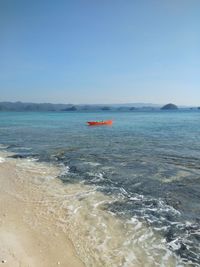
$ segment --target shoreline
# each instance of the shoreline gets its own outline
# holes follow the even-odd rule
[[[106,195],[96,191],[94,187],[77,183],[64,184],[58,177],[63,171],[63,169],[50,163],[39,162],[29,158],[21,159],[9,157],[16,154],[5,151],[0,151],[0,207],[1,211],[0,216],[0,266],[11,267],[53,267],[57,266],[70,267],[96,266],[94,267],[126,266],[141,267],[146,266],[153,267],[159,264],[163,266],[175,267],[177,264],[182,263],[181,259],[169,251],[165,240],[162,236],[153,231],[148,225],[139,221],[135,218],[125,221],[113,213],[108,211],[105,206],[116,202],[116,196]],[[180,266],[188,266],[190,265],[184,264]]]
[[[58,174],[58,170],[52,167],[41,171],[42,166],[38,166],[38,172],[28,169],[24,170],[20,169],[20,164],[24,163],[19,159],[5,158],[10,154],[0,151],[0,208],[1,211],[0,216],[0,265],[7,267],[33,267],[37,266],[46,267],[62,266],[69,267],[83,267],[85,266],[79,258],[73,245],[66,234],[57,225],[54,216],[51,216],[51,212],[46,212],[44,202],[51,201],[49,197],[44,194],[45,192],[41,185],[31,184],[31,179],[35,179],[41,175],[41,178],[53,179]]]

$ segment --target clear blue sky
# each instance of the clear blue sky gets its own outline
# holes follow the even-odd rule
[[[194,0],[57,0],[0,0],[0,101],[8,100],[13,101],[19,100],[23,101],[65,103],[117,103],[140,102],[163,103],[172,102],[177,104],[200,105],[200,0]]]

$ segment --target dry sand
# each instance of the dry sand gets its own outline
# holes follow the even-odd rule
[[[56,176],[58,170],[53,168],[43,169],[41,165],[38,165],[38,169],[23,168],[26,162],[19,159],[8,159],[6,152],[1,152],[0,155],[0,266],[11,267],[52,267],[56,266],[75,267],[81,267],[85,265],[80,261],[72,244],[68,238],[67,234],[57,227],[55,220],[55,216],[51,216],[51,212],[45,212],[43,203],[47,200],[45,191],[40,184],[29,181],[37,181],[37,176],[42,178]],[[55,178],[55,183],[58,182]]]

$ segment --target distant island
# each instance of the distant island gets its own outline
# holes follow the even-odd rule
[[[160,109],[162,110],[176,110],[179,108],[174,104],[170,103],[166,105],[165,105]]]
[[[169,110],[187,109],[188,110],[193,109],[200,110],[200,107],[179,107],[179,108],[174,104],[170,103],[166,105],[163,106],[154,104],[146,103],[140,103],[118,104],[111,104],[107,105],[103,104],[76,104],[78,105],[72,104],[63,104],[41,103],[28,103],[17,101],[19,102],[0,102],[0,111],[6,111],[37,112],[71,112],[82,111],[86,112],[99,111],[105,112],[116,111],[125,112],[130,111],[128,112],[143,111],[150,111]]]
[[[68,107],[61,110],[62,111],[77,111],[77,110],[76,106],[70,106],[72,107]]]
[[[161,107],[158,105],[141,103],[129,104],[112,104],[108,105],[102,104],[87,104],[83,105],[83,104],[76,105],[72,104],[63,104],[41,103],[26,103],[18,101],[19,102],[0,102],[0,111],[19,111],[26,112],[24,111],[41,112],[65,112],[86,111],[124,111],[147,110],[158,109]]]

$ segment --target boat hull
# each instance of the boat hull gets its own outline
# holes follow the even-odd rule
[[[95,126],[108,125],[112,125],[113,121],[112,120],[108,120],[106,121],[89,121],[86,123],[90,126]]]

